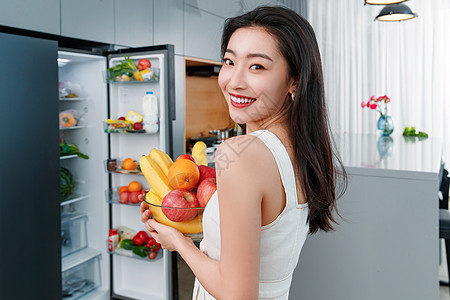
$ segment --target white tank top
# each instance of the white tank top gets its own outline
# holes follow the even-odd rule
[[[293,272],[298,262],[300,253],[309,231],[309,225],[307,221],[309,209],[307,204],[298,204],[296,184],[294,170],[288,152],[276,135],[267,130],[259,130],[249,134],[259,137],[271,151],[276,161],[286,195],[286,206],[277,218],[271,223],[261,227],[261,234],[259,288],[259,299],[288,299],[289,291]],[[220,224],[217,191],[211,198],[206,207],[203,214],[203,239],[200,245],[200,250],[214,260],[220,260]],[[193,293],[193,299],[201,300],[206,299],[214,299],[203,287],[196,278]]]

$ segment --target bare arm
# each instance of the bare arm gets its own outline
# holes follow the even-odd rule
[[[220,261],[216,261],[210,258],[198,249],[191,240],[186,238],[177,231],[152,220],[146,222],[147,229],[164,248],[178,251],[205,289],[217,299],[258,299],[260,250],[261,210],[264,171],[262,173],[261,162],[258,158],[257,145],[249,145],[241,142],[250,139],[256,139],[251,136],[243,136],[225,142],[219,147],[216,153],[216,163],[220,217],[221,247],[221,254]],[[165,241],[167,236],[171,236],[170,242]],[[159,236],[164,234],[164,240]]]

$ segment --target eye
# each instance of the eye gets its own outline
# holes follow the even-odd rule
[[[257,64],[253,64],[250,68],[250,69],[255,70],[263,69],[265,68],[261,65]]]
[[[229,60],[231,59],[225,58],[224,59],[224,64],[227,65],[234,65],[233,61]]]

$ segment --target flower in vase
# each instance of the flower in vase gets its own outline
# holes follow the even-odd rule
[[[388,114],[388,108],[387,104],[390,103],[390,98],[386,95],[377,97],[373,96],[372,95],[367,103],[363,101],[361,104],[362,109],[363,108],[367,107],[371,109],[371,110],[375,110],[381,114],[379,115],[385,118]]]

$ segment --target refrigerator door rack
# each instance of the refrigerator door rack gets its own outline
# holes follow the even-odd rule
[[[105,172],[110,173],[133,175],[143,175],[141,171],[137,168],[132,170],[129,170],[123,169],[122,164],[122,159],[120,158],[112,158],[110,159],[104,160],[104,164]]]
[[[160,68],[152,68],[148,69],[142,70],[137,70],[132,73],[130,72],[126,72],[122,74],[113,74],[108,71],[103,71],[103,76],[105,83],[110,83],[114,84],[119,83],[126,83],[124,84],[132,83],[155,82],[159,81],[160,72]]]
[[[74,154],[72,155],[70,155],[60,156],[60,160],[62,160],[74,158],[78,157],[78,155]]]
[[[112,188],[114,189],[109,189],[105,190],[105,198],[107,203],[112,204],[117,204],[135,206],[140,206],[140,202],[137,202],[137,199],[136,202],[136,203],[131,202],[127,199],[123,201],[120,200],[119,192],[119,188]]]
[[[138,256],[138,255],[132,252],[132,250],[128,250],[121,248],[119,248],[112,252],[110,252],[108,251],[109,254],[114,255],[125,257],[129,257],[130,258],[147,262],[153,262],[158,260],[162,258],[163,256],[163,250],[161,249],[158,251],[157,256],[153,259],[149,259],[147,256],[145,257]]]
[[[70,127],[61,127],[58,129],[63,130],[67,130],[80,129],[88,127],[86,126],[74,126]]]

